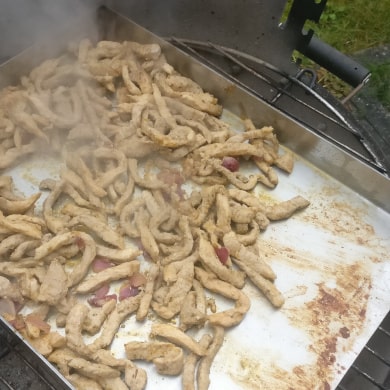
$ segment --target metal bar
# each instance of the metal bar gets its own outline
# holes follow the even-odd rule
[[[276,67],[262,60],[250,55],[237,50],[214,44],[210,42],[204,42],[175,38],[169,38],[166,40],[172,40],[181,44],[185,47],[193,50],[190,45],[195,45],[201,48],[213,48],[218,51],[221,55],[226,57],[252,74],[262,80],[267,82],[263,75],[257,72],[241,61],[234,57],[234,55],[261,65],[287,79],[293,83],[297,84],[314,97],[328,109],[337,116],[341,123],[321,111],[301,100],[292,94],[273,83],[268,81],[269,85],[281,92],[300,104],[322,116],[352,133],[358,136],[361,136],[338,111],[327,100],[323,98],[312,89],[295,77],[288,74],[282,71]],[[208,60],[209,63],[212,62]]]
[[[14,389],[5,379],[0,376],[0,383],[6,387],[6,388],[10,390],[14,390]]]
[[[385,329],[381,326],[379,326],[378,330],[382,332],[387,336],[390,337],[390,331],[389,331]]]
[[[369,79],[369,77],[367,77],[363,82],[356,87],[345,97],[341,100],[341,102],[344,106],[347,102],[349,102],[352,97],[353,97],[365,86]]]
[[[355,130],[351,131],[351,124],[347,128],[333,118],[325,114],[291,94],[287,91],[275,86],[270,82],[269,85],[305,107],[315,112],[347,130],[359,138],[359,140],[373,159],[374,163],[369,159],[346,145],[330,137],[324,132],[318,129],[314,129],[325,138],[343,149],[347,151],[371,166],[379,169],[382,173],[386,172],[382,164],[377,160],[375,155],[365,143],[360,134]],[[218,66],[213,62],[203,56],[190,46],[187,45],[186,40],[178,39],[172,36],[170,40],[181,46],[215,69],[223,75],[235,83],[261,99],[266,101],[275,107],[273,100],[269,101],[259,92],[251,88]],[[219,45],[215,45],[209,42],[208,47],[214,48],[222,55],[230,59],[235,63],[251,73],[265,82],[264,77],[257,72],[229,54],[224,51]],[[327,101],[313,91],[302,82],[287,75],[290,81],[297,83],[306,90],[312,91],[312,93],[317,95],[320,101],[324,101],[335,110]],[[307,126],[308,124],[303,121],[302,118],[296,116],[277,106],[279,110],[293,118],[295,120]]]
[[[386,364],[386,365],[390,367],[390,360],[381,356],[381,355],[370,347],[368,347],[367,345],[363,348],[368,351],[375,356],[381,361]]]
[[[358,372],[358,373],[364,377],[370,382],[376,386],[381,390],[389,390],[389,389],[384,387],[373,378],[364,371],[360,369],[360,368],[355,365],[352,365],[351,368],[352,368]]]

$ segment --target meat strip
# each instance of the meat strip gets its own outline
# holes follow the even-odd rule
[[[151,330],[151,336],[158,336],[166,339],[175,344],[185,348],[190,351],[197,354],[198,356],[202,356],[206,355],[206,349],[201,347],[198,342],[178,328],[172,325],[168,324],[153,324]]]
[[[108,268],[101,272],[95,274],[90,277],[79,284],[76,289],[76,293],[84,294],[89,293],[95,291],[104,285],[113,281],[122,279],[127,278],[139,271],[140,267],[139,261],[136,260],[124,263],[119,265]]]

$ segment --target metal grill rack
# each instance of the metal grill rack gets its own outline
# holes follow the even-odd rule
[[[354,118],[339,101],[322,88],[317,85],[315,72],[310,69],[302,69],[294,76],[289,75],[276,67],[258,58],[239,51],[209,42],[197,41],[170,37],[166,39],[182,50],[193,56],[244,89],[273,106],[282,112],[353,155],[388,176],[390,167],[385,164],[386,154],[375,142],[370,136],[370,133],[361,128]],[[360,85],[356,90],[361,89]]]

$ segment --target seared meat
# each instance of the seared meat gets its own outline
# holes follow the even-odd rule
[[[183,368],[184,358],[183,350],[171,343],[155,341],[151,342],[138,342],[134,341],[125,344],[126,355],[131,360],[141,360],[152,361],[155,365],[158,372],[164,375],[176,375],[180,374]]]
[[[66,273],[61,263],[57,260],[53,260],[50,264],[41,284],[38,297],[38,301],[47,303],[54,306],[62,299],[66,296],[68,289],[68,278]]]

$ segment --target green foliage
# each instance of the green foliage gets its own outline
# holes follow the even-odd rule
[[[390,110],[390,62],[379,64],[374,64],[368,65],[368,67],[372,73],[371,79],[369,87],[375,93],[377,98],[383,103],[385,107]]]
[[[319,24],[309,23],[305,26],[314,30],[317,37],[344,53],[350,55],[367,49],[385,44],[390,44],[390,0],[328,0],[326,7],[321,17]],[[371,70],[372,75],[369,88],[377,93],[377,98],[390,109],[390,64],[364,64]],[[349,93],[350,87],[333,75],[323,69],[317,69],[320,82],[337,97],[341,98]],[[310,60],[302,58],[302,66],[317,68]],[[292,0],[289,0],[287,10],[291,5]]]

